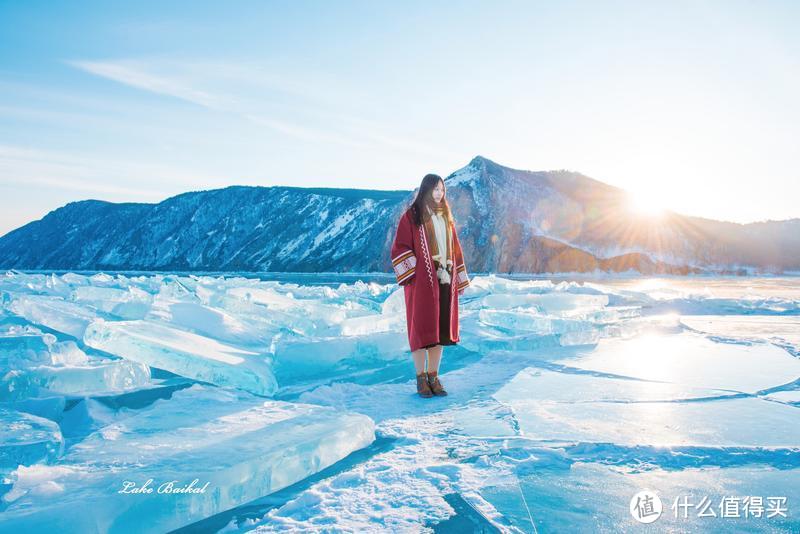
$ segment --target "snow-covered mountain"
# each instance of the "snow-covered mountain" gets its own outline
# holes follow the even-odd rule
[[[628,194],[623,190],[571,171],[526,171],[507,168],[479,156],[447,179],[449,199],[459,218],[462,239],[477,269],[502,272],[543,272],[635,269],[644,272],[686,272],[694,269],[733,273],[797,271],[800,267],[800,219],[744,224],[717,221],[668,212],[659,217],[640,216],[631,210]]]
[[[413,198],[413,191],[383,191],[351,189],[235,186],[217,190],[185,193],[156,204],[120,204],[91,200],[71,203],[0,238],[0,264],[1,268],[92,270],[159,270],[344,272],[391,271],[389,251],[398,217]],[[800,270],[800,219],[742,225],[669,213],[661,218],[638,217],[627,208],[626,192],[575,172],[514,170],[480,156],[445,179],[470,272],[584,272],[597,270],[683,273],[700,271],[747,272]]]
[[[383,257],[391,220],[397,217],[401,206],[412,193],[408,191],[374,191],[347,189],[321,189],[286,187],[249,187],[236,186],[217,190],[181,194],[157,204],[116,204],[91,200],[71,203],[50,213],[42,219],[15,230],[0,239],[0,265],[6,268],[49,269],[264,271],[380,271],[385,269],[387,260]]]

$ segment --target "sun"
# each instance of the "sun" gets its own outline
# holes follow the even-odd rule
[[[659,197],[655,192],[649,192],[636,191],[628,193],[628,201],[629,209],[634,213],[638,215],[654,217],[660,217],[666,212],[666,208]]]

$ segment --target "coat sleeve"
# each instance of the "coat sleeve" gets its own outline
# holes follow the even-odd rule
[[[460,295],[470,284],[470,280],[466,268],[463,255],[463,251],[454,225],[453,224],[452,234],[453,232],[455,265],[455,284]]]
[[[403,286],[410,283],[415,273],[416,263],[417,262],[413,239],[413,228],[408,211],[406,211],[401,218],[399,223],[391,249],[392,265],[399,285]]]

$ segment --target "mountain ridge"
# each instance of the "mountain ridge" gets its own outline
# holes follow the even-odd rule
[[[161,270],[343,272],[392,271],[388,253],[398,218],[411,201],[415,191],[317,187],[232,185],[224,188],[185,192],[156,203],[115,203],[93,199],[71,202],[0,237],[0,268],[79,270]],[[657,220],[634,216],[626,207],[626,191],[571,170],[533,171],[509,168],[480,155],[444,178],[470,271],[487,272],[583,272],[601,270],[680,274],[696,272],[779,272],[800,268],[800,219],[740,224],[669,213]]]

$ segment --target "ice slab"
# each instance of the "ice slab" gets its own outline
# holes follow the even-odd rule
[[[135,287],[120,288],[114,287],[78,286],[71,292],[71,300],[94,308],[123,319],[142,319],[150,309],[153,299],[152,295]]]
[[[57,422],[60,420],[66,406],[66,398],[62,396],[52,396],[54,397],[31,398],[23,399],[16,401],[0,403],[0,405],[13,411],[23,412],[34,415]]]
[[[361,336],[341,336],[326,338],[285,337],[276,339],[274,347],[274,372],[279,384],[289,384],[321,378],[339,376],[383,366],[390,362],[409,358],[408,339],[404,332],[388,332]]]
[[[692,386],[730,390],[748,393],[753,393],[792,382],[800,377],[800,361],[782,349],[766,343],[722,343],[697,334],[688,332],[676,335],[645,334],[628,339],[604,339],[592,350],[583,352],[579,357],[561,363],[583,369],[648,380],[678,383]]]
[[[90,281],[87,276],[74,273],[70,272],[64,274],[60,277],[63,281],[71,286],[89,285]]]
[[[277,328],[264,328],[264,322],[254,324],[246,319],[240,318],[221,309],[194,302],[173,302],[157,299],[145,319],[168,323],[225,342],[243,345],[268,345]]]
[[[483,353],[496,350],[527,351],[536,350],[543,347],[553,347],[559,345],[559,334],[543,335],[536,332],[519,332],[505,328],[486,324],[481,320],[478,313],[472,312],[460,317],[460,327],[461,345],[474,352]]]
[[[336,329],[330,333],[344,336],[363,336],[395,331],[404,331],[406,327],[406,320],[404,312],[401,314],[373,314],[356,317],[347,318],[337,325]]]
[[[264,288],[249,286],[228,288],[221,299],[212,300],[216,305],[236,314],[244,314],[251,317],[256,316],[269,317],[275,325],[274,331],[287,330],[308,337],[330,337],[336,335],[356,335],[376,330],[365,330],[364,321],[368,324],[370,320],[380,320],[377,313],[381,307],[378,303],[362,297],[341,298],[331,288],[319,287],[302,288],[296,286],[291,292],[285,287],[263,284]],[[398,320],[389,320],[386,324],[400,325]]]
[[[278,332],[284,330],[309,337],[317,334],[320,328],[312,319],[301,314],[295,313],[290,313],[277,309],[270,309],[262,304],[226,294],[214,301],[214,307],[221,309],[237,317],[251,321],[257,324],[262,324],[267,331]]]
[[[70,285],[59,277],[53,274],[48,275],[38,274],[7,273],[0,276],[0,291],[6,290],[16,293],[21,293],[56,296],[63,298],[68,297],[71,291]]]
[[[3,527],[14,531],[55,529],[60,532],[141,532],[143,527],[166,532],[271,493],[313,474],[374,441],[374,423],[366,416],[308,404],[294,404],[255,398],[244,393],[217,389],[196,384],[190,388],[176,392],[170,400],[159,401],[137,414],[103,428],[72,448],[57,465],[20,468],[10,475],[14,487],[3,497],[8,506],[3,513]],[[118,493],[127,483],[152,488],[152,493]],[[163,493],[171,480],[174,488],[189,487],[203,492],[191,493]]]
[[[68,340],[67,341],[57,342],[50,347],[50,357],[51,363],[58,365],[69,365],[78,366],[87,364],[92,360],[74,341]]]
[[[348,310],[344,306],[321,303],[312,299],[297,299],[291,292],[283,293],[268,287],[264,288],[246,287],[235,287],[228,290],[228,295],[235,297],[245,302],[260,304],[268,309],[308,317],[313,321],[328,324],[334,324],[340,322],[348,316]]]
[[[37,328],[26,325],[7,324],[0,326],[0,370],[21,369],[43,364],[70,365],[82,365],[89,361],[88,357],[72,340],[58,342],[56,336],[48,333],[43,333]]]
[[[609,304],[609,299],[607,295],[593,295],[575,294],[563,292],[555,292],[551,293],[494,293],[485,295],[481,300],[481,305],[488,308],[503,309],[522,307],[541,313],[555,315],[576,315],[600,309]]]
[[[544,335],[570,333],[591,329],[596,325],[610,324],[634,317],[639,315],[639,307],[625,307],[618,309],[610,308],[580,315],[576,318],[571,318],[543,315],[534,310],[524,309],[511,311],[483,309],[479,311],[479,318],[482,323],[491,326],[496,326],[512,330],[532,332]]]
[[[0,379],[0,401],[15,401],[28,398],[58,396],[82,396],[105,395],[138,389],[148,384],[150,380],[150,368],[142,363],[124,360],[114,360],[92,359],[88,364],[79,366],[67,365],[58,366],[52,365],[44,365],[8,371]]]
[[[603,321],[595,322],[588,320],[566,320],[558,318],[538,317],[534,320],[520,317],[528,312],[518,311],[514,318],[501,318],[497,315],[481,315],[485,310],[477,311],[468,311],[460,318],[461,328],[461,345],[468,349],[482,354],[496,350],[533,351],[548,347],[586,345],[596,344],[603,338],[629,338],[643,332],[656,332],[663,333],[679,330],[676,316],[654,316],[638,317],[638,311],[632,312],[632,316],[624,318],[619,316],[607,323]]]
[[[9,310],[31,322],[74,337],[81,340],[87,326],[97,318],[97,313],[86,307],[54,297],[20,294],[13,297],[6,305]]]
[[[38,363],[52,363],[50,352],[51,347],[56,341],[56,337],[51,334],[44,334],[39,330],[29,326],[11,325],[1,325],[0,330],[0,370],[23,368]]]
[[[572,374],[525,369],[492,396],[512,408],[522,434],[537,440],[604,443],[627,446],[646,445],[663,447],[682,446],[727,447],[800,447],[800,430],[795,423],[798,411],[794,407],[753,397],[742,397],[723,392],[692,388],[682,384],[662,384],[643,381],[592,375],[588,373]]]
[[[116,409],[105,404],[95,399],[86,397],[77,402],[61,414],[58,422],[68,446],[70,446],[71,442],[84,437],[104,427],[136,414],[137,410],[123,407]]]
[[[796,354],[800,354],[800,316],[776,315],[706,315],[688,316],[681,316],[681,322],[691,329],[713,335],[734,338],[748,338],[783,341],[793,346]]]
[[[21,465],[30,465],[38,463],[50,463],[62,454],[64,445],[62,435],[58,425],[52,421],[33,415],[16,411],[0,406],[0,454],[0,471],[6,472]],[[2,526],[2,515],[0,515],[0,526]]]
[[[149,321],[122,321],[116,322],[96,321],[89,326],[84,337],[85,344],[129,360],[166,370],[182,376],[223,386],[240,388],[261,395],[272,395],[278,387],[271,366],[271,360],[268,354],[227,345],[214,339]]]

